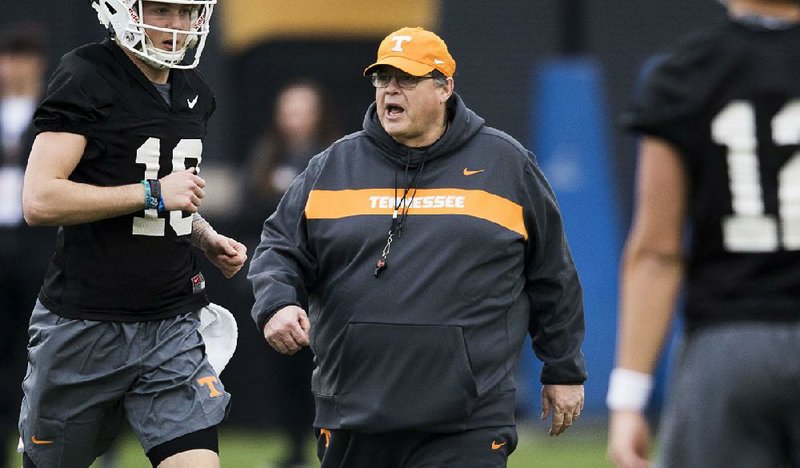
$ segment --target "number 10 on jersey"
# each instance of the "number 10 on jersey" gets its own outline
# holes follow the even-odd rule
[[[144,165],[145,169],[142,179],[157,179],[160,166],[161,141],[156,138],[150,138],[137,150],[136,163]],[[146,209],[143,217],[137,216],[133,218],[132,234],[136,235],[155,236],[165,236],[166,220],[160,217],[156,209]],[[172,172],[186,170],[186,159],[196,159],[200,164],[202,151],[202,141],[198,139],[182,139],[178,143],[172,152]],[[184,217],[181,211],[177,210],[168,212],[169,224],[177,235],[190,235],[192,230],[192,216]]]

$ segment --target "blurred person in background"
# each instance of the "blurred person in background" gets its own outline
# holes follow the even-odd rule
[[[611,375],[607,401],[611,411],[608,453],[618,468],[649,467],[650,431],[643,411],[650,395],[655,368],[671,323],[682,283],[685,287],[685,334],[660,425],[660,466],[673,468],[800,467],[800,3],[796,0],[728,0],[728,19],[682,40],[651,73],[642,92],[624,119],[625,126],[642,135],[639,150],[637,200],[633,226],[627,241],[621,273],[621,303],[616,366]]]
[[[127,421],[154,467],[219,468],[217,426],[226,416],[230,397],[218,377],[224,366],[219,350],[228,356],[236,342],[214,334],[202,335],[210,317],[219,322],[226,316],[208,298],[193,247],[198,248],[227,278],[235,275],[247,259],[244,245],[215,231],[197,212],[205,194],[205,182],[198,174],[208,122],[215,108],[215,97],[200,73],[196,70],[210,27],[215,0],[92,0],[90,4],[110,36],[105,41],[80,47],[63,55],[34,117],[36,136],[30,153],[23,186],[23,213],[29,225],[59,226],[56,252],[50,263],[30,319],[27,373],[18,427],[24,444],[24,468],[85,468],[106,450]]]
[[[271,125],[257,141],[246,167],[247,195],[246,199],[258,203],[259,207],[267,207],[271,212],[297,175],[303,171],[312,157],[322,151],[340,135],[328,97],[319,84],[308,78],[299,78],[288,83],[280,89],[275,102]],[[259,216],[259,225],[265,217]]]
[[[272,123],[257,142],[244,169],[246,207],[240,215],[239,237],[250,249],[258,245],[260,232],[265,216],[272,213],[286,190],[297,176],[305,169],[312,157],[322,151],[339,136],[327,95],[319,84],[308,78],[300,78],[291,81],[280,89],[275,102]],[[269,385],[273,393],[272,398],[281,403],[274,409],[278,426],[288,438],[289,443],[285,459],[281,462],[280,467],[307,467],[308,443],[313,435],[314,402],[311,392],[310,380],[313,367],[313,354],[308,347],[291,356],[282,355],[270,349],[265,372],[270,376]]]
[[[378,47],[378,60],[364,71],[375,89],[375,100],[366,113],[363,130],[342,138],[313,158],[305,171],[290,186],[274,214],[266,222],[249,273],[255,295],[253,318],[269,344],[280,353],[292,354],[309,345],[316,356],[312,385],[315,398],[318,455],[323,467],[503,467],[516,446],[514,373],[526,334],[532,335],[534,349],[542,362],[542,419],[552,416],[550,435],[559,435],[572,425],[582,410],[586,374],[581,346],[584,333],[582,291],[563,231],[557,203],[532,154],[511,137],[486,125],[454,92],[455,62],[441,37],[420,28],[404,28],[388,35]]]
[[[26,353],[26,330],[46,266],[55,246],[55,228],[31,228],[23,221],[22,192],[24,172],[34,136],[32,118],[43,92],[47,60],[45,31],[42,25],[35,23],[18,23],[0,31],[0,357],[0,378],[7,390],[0,402],[0,467],[4,468],[7,462],[5,449],[12,436],[16,439],[20,402],[22,397],[21,383],[25,373]]]

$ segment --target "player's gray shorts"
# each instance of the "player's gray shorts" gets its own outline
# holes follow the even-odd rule
[[[76,468],[89,466],[95,458],[107,450],[126,418],[145,451],[177,437],[216,425],[224,419],[230,397],[207,360],[202,339],[197,330],[199,323],[197,312],[163,320],[129,323],[65,319],[49,311],[38,300],[31,318],[29,333],[28,370],[23,384],[24,396],[21,409],[19,429],[28,455],[39,468],[63,467]]]
[[[703,467],[748,468],[791,466],[800,467],[800,323],[733,323],[699,330],[684,342],[675,375],[668,394],[668,401],[661,427],[661,454],[659,466],[667,468]]]

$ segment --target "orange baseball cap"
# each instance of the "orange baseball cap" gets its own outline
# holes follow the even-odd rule
[[[378,49],[377,61],[363,70],[366,77],[376,66],[385,65],[395,67],[413,76],[423,76],[436,69],[448,77],[452,77],[456,68],[456,64],[449,52],[446,44],[438,35],[419,27],[414,28],[404,27],[390,34],[382,41]]]

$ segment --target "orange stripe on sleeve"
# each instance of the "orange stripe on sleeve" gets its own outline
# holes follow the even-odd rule
[[[526,240],[527,234],[523,219],[521,205],[499,196],[480,190],[468,190],[448,188],[438,189],[418,189],[410,202],[409,215],[462,215],[475,217],[495,223],[521,235]],[[395,204],[393,189],[363,189],[359,190],[311,190],[305,209],[306,219],[335,219],[363,215],[391,215]]]

